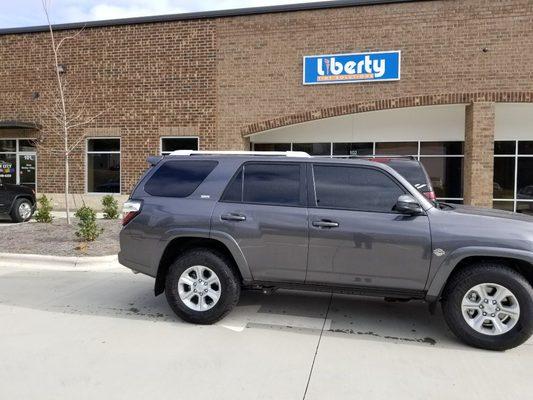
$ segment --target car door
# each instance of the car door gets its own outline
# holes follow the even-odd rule
[[[309,224],[310,232],[308,272],[305,283],[325,283],[348,287],[353,286],[414,290],[423,290],[430,266],[431,242],[429,222],[427,215],[414,216],[397,213],[393,209],[399,196],[406,193],[406,189],[390,175],[382,169],[369,166],[330,163],[326,164],[314,163],[310,169],[308,180],[314,183],[309,198]]]
[[[230,234],[238,244],[250,268],[255,281],[267,281],[304,282],[307,265],[308,241],[308,220],[306,204],[305,169],[301,163],[293,162],[254,162],[242,165],[226,189],[221,199],[215,207],[212,219],[212,230]]]
[[[8,211],[8,193],[6,187],[2,182],[1,177],[0,179],[0,213],[4,213]]]

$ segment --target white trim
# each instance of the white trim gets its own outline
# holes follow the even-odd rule
[[[85,194],[92,195],[122,194],[122,144],[122,140],[121,136],[91,136],[85,138],[85,169],[84,167]],[[119,192],[88,192],[88,154],[119,154]],[[88,140],[97,140],[100,139],[119,139],[119,151],[88,151]]]

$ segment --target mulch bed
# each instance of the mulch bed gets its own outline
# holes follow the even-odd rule
[[[61,256],[101,256],[118,254],[119,248],[119,233],[121,226],[120,220],[97,220],[97,225],[105,229],[95,242],[85,243],[75,235],[78,220],[72,218],[70,226],[66,224],[66,219],[54,219],[51,224],[32,222],[14,224],[0,223],[0,252],[9,253],[35,254]]]

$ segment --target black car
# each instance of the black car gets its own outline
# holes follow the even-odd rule
[[[23,222],[28,220],[32,217],[36,204],[36,199],[34,190],[26,186],[6,183],[4,184],[0,178],[0,216],[7,215],[15,222]]]

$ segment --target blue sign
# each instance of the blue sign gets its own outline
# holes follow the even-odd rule
[[[304,56],[303,63],[303,85],[318,84],[353,83],[383,81],[393,81],[400,80],[400,71],[401,51],[387,51],[385,52],[375,52],[308,56]]]

